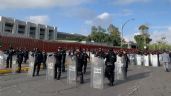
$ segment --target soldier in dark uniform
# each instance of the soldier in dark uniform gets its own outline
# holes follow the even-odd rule
[[[65,64],[66,54],[66,50],[64,48],[62,51],[62,72],[65,72]]]
[[[47,68],[46,64],[47,58],[47,54],[44,50],[43,53],[43,62],[42,60],[43,65],[43,69],[46,69]]]
[[[29,52],[25,47],[24,52],[24,63],[26,63],[29,57]]]
[[[14,54],[14,50],[11,46],[10,49],[9,49],[4,53],[7,54],[6,67],[7,68],[12,68],[12,58]]]
[[[109,85],[112,86],[113,86],[114,80],[114,74],[115,64],[114,64],[116,61],[116,54],[114,53],[112,49],[110,49],[106,56],[105,66],[106,64],[105,73],[105,77],[107,77],[110,82]]]
[[[21,71],[21,65],[23,61],[23,58],[24,54],[22,50],[20,49],[19,49],[16,54],[17,54],[17,59],[18,67],[18,71],[16,72],[20,73]]]
[[[41,51],[37,48],[36,48],[34,53],[33,54],[35,55],[33,55],[35,58],[34,67],[33,72],[33,76],[35,76],[35,71],[37,70],[37,74],[36,75],[39,76],[40,67],[43,59],[43,55]]]
[[[86,52],[85,48],[84,50],[83,48],[83,61],[84,71],[84,75],[86,73],[87,63],[87,59],[90,58]]]
[[[80,76],[80,83],[83,84],[84,83],[83,76],[83,69],[82,71],[83,67],[83,53],[81,49],[77,49],[77,51],[75,55],[76,55],[76,60],[77,72],[77,76]]]
[[[54,78],[58,80],[60,80],[61,74],[61,69],[62,65],[61,67],[62,61],[61,63],[62,59],[62,52],[60,46],[57,51],[57,52],[54,53],[55,61],[55,67],[54,65],[55,69],[54,67],[55,72],[54,70],[55,74],[54,72]]]

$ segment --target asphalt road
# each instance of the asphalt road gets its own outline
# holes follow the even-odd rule
[[[152,67],[148,67],[130,66],[129,68],[128,75],[128,79],[125,81],[117,81],[115,82],[115,86],[111,87],[107,85],[108,81],[109,80],[105,79],[105,84],[104,89],[94,89],[90,87],[90,72],[88,72],[85,76],[85,83],[83,84],[79,84],[78,82],[77,86],[71,86],[67,84],[67,73],[62,73],[62,77],[60,81],[56,80],[46,80],[46,78],[45,71],[41,71],[39,77],[36,77],[32,78],[27,75],[27,73],[15,74],[11,74],[1,75],[0,78],[0,96],[171,96],[171,72],[166,73],[165,71],[164,73],[163,67],[155,67],[157,68]]]

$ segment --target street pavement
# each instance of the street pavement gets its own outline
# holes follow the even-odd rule
[[[35,77],[33,78],[28,76],[27,73],[15,74],[9,73],[11,74],[0,75],[0,96],[171,96],[171,72],[164,72],[164,71],[163,67],[147,67],[137,66],[131,65],[129,68],[128,75],[128,79],[124,81],[117,81],[115,82],[115,86],[111,87],[107,85],[109,80],[105,79],[105,85],[103,89],[95,89],[90,87],[90,67],[88,67],[88,71],[85,76],[84,79],[85,79],[85,83],[83,84],[79,84],[79,81],[76,86],[72,86],[67,84],[67,72],[63,73],[62,72],[62,76],[61,80],[47,80],[46,78],[45,71],[41,71],[39,77]]]

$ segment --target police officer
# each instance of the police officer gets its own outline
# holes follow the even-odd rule
[[[116,55],[113,51],[111,48],[105,57],[106,61],[105,62],[106,67],[105,70],[105,77],[107,77],[110,82],[109,85],[112,86],[113,86],[114,80],[114,74],[115,64],[114,64],[116,61]]]
[[[33,55],[35,58],[34,67],[33,72],[33,76],[35,76],[35,72],[37,69],[37,71],[36,75],[39,76],[40,67],[43,59],[43,55],[41,51],[37,48],[36,48],[34,53],[33,54],[35,55]]]
[[[66,54],[66,50],[64,48],[62,51],[62,72],[65,72],[65,64]]]
[[[84,83],[83,76],[83,69],[82,71],[83,67],[83,53],[81,49],[82,48],[78,49],[77,50],[75,56],[76,54],[76,60],[77,72],[77,76],[80,76],[80,83],[83,84]]]
[[[7,54],[6,67],[7,68],[12,68],[12,58],[14,54],[14,49],[11,47],[4,53]]]
[[[16,72],[20,73],[21,71],[21,65],[23,61],[24,52],[20,49],[19,49],[16,54],[17,56],[18,69],[18,71]]]
[[[47,58],[47,54],[44,50],[43,53],[43,62],[42,60],[43,65],[43,69],[46,69],[47,68],[46,64]]]
[[[96,55],[96,56],[101,58],[105,58],[105,54],[103,50],[100,48],[99,49]]]
[[[83,61],[84,71],[84,75],[86,73],[87,63],[87,59],[90,58],[86,52],[85,48],[84,50],[83,48]]]
[[[124,50],[123,54],[125,62],[123,63],[125,63],[123,67],[124,71],[124,78],[127,79],[128,66],[128,65],[130,62],[129,58],[128,57],[126,52]]]
[[[25,47],[24,52],[24,63],[26,63],[29,57],[29,52]]]
[[[55,67],[54,65],[55,69],[54,67],[55,71],[54,70],[55,74],[54,72],[54,78],[58,80],[60,80],[61,74],[61,69],[62,65],[61,67],[62,61],[61,63],[62,59],[62,51],[60,47],[59,47],[57,51],[57,52],[54,53],[55,61]]]

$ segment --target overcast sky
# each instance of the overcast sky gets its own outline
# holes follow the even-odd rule
[[[67,32],[72,33],[77,33],[84,34],[86,35],[90,33],[90,29],[92,25],[100,25],[104,27],[106,27],[111,23],[120,28],[122,24],[126,21],[132,18],[136,19],[134,21],[130,21],[124,28],[124,37],[128,40],[133,40],[134,33],[135,34],[137,34],[138,30],[138,26],[142,24],[146,24],[150,27],[149,31],[154,42],[155,41],[159,39],[163,36],[167,37],[167,41],[171,43],[171,0],[0,0],[0,15],[14,18],[22,20],[26,20],[38,23],[39,23],[57,26],[59,31]]]

